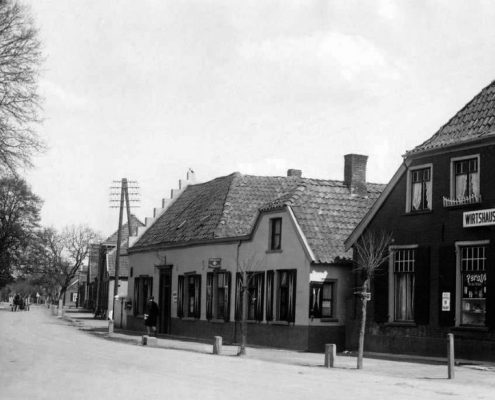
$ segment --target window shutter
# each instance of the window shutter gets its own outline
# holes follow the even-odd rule
[[[455,313],[456,293],[455,289],[456,283],[456,258],[455,247],[451,245],[439,247],[439,297],[438,302],[439,322],[440,326],[455,326]],[[450,292],[450,311],[442,311],[442,292]]]
[[[419,247],[416,251],[415,273],[414,290],[414,312],[415,322],[421,325],[425,325],[429,324],[430,296],[430,247]]]
[[[375,322],[379,323],[388,322],[389,318],[388,302],[389,292],[388,282],[389,276],[389,262],[387,257],[387,261],[383,262],[379,268],[375,272],[373,279],[374,289],[372,293],[372,299],[374,306],[374,316]]]
[[[264,301],[264,273],[257,273],[256,276],[257,297],[256,308],[256,320],[259,321],[263,321]]]
[[[133,307],[135,317],[137,314],[138,316],[138,311],[139,293],[139,278],[135,278],[134,281],[134,302]]]
[[[288,322],[295,322],[295,314],[296,296],[297,274],[297,270],[288,271],[288,292],[289,296],[288,303]]]
[[[231,272],[226,272],[225,275],[225,295],[224,316],[224,321],[226,322],[230,321],[230,311],[231,283]]]
[[[490,243],[487,247],[486,252],[487,250],[486,257],[487,257],[486,264],[487,285],[486,290],[487,290],[486,297],[486,320],[485,322],[487,326],[493,329],[495,328],[495,243]]]
[[[184,293],[184,276],[179,274],[178,279],[178,292],[177,313],[177,317],[179,318],[183,318],[183,313]]]
[[[195,278],[194,287],[195,291],[194,304],[194,318],[200,319],[201,306],[200,308],[201,300],[201,275],[196,275]]]
[[[206,316],[207,320],[211,320],[213,316],[212,310],[213,300],[213,280],[214,276],[213,272],[207,272],[206,279]]]
[[[273,296],[274,274],[274,270],[270,270],[266,272],[267,278],[266,299],[266,320],[268,321],[272,321],[273,319]]]
[[[240,322],[241,318],[241,300],[242,280],[242,276],[240,272],[236,273],[236,288],[235,315],[235,320]]]

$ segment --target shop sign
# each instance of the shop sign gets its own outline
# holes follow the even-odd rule
[[[208,261],[208,268],[220,268],[221,266],[221,258],[210,258]]]
[[[490,209],[481,210],[465,212],[463,214],[463,228],[484,226],[495,225],[495,208]]]
[[[172,294],[172,302],[175,304],[177,304],[177,292],[174,291]]]
[[[443,292],[442,295],[442,311],[450,311],[450,292]]]

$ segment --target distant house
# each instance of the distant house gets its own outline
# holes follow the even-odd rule
[[[249,276],[248,343],[260,345],[307,350],[323,350],[324,343],[336,343],[343,349],[345,334],[346,308],[352,294],[352,252],[344,250],[344,241],[381,192],[383,185],[365,183],[367,156],[353,155],[345,156],[345,181],[302,178],[300,170],[289,170],[287,177],[252,176],[235,173],[200,184],[191,184],[176,192],[164,210],[158,210],[153,220],[149,220],[136,239],[132,237],[129,252],[130,273],[128,286],[132,307],[127,316],[127,328],[142,330],[145,300],[153,294],[160,306],[159,332],[195,338],[210,338],[219,334],[228,342],[240,342],[240,273],[245,269]]]
[[[345,243],[350,248],[365,231],[386,231],[392,233],[394,241],[390,248],[390,259],[376,276],[370,304],[370,322],[366,340],[366,349],[370,351],[412,353],[441,356],[445,355],[445,338],[447,333],[454,333],[456,340],[456,357],[495,360],[495,88],[493,81],[446,123],[429,139],[405,154],[404,161],[374,206]]]
[[[88,305],[94,309],[96,314],[102,317],[109,317],[110,313],[113,309],[113,298],[115,279],[116,245],[117,243],[118,231],[116,231],[104,241],[101,243],[92,245],[90,249],[88,272]],[[127,256],[126,250],[129,236],[128,223],[122,225],[121,236],[121,250],[119,266],[119,286],[118,295],[123,297],[127,295],[127,284],[129,272]],[[131,214],[131,233],[136,234],[138,228],[144,225],[140,220]]]

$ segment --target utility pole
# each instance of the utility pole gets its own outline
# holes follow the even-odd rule
[[[111,191],[110,195],[111,197],[110,202],[113,203],[120,202],[119,206],[110,205],[111,208],[119,208],[119,217],[116,248],[115,271],[114,289],[112,311],[112,320],[114,320],[115,302],[117,295],[118,297],[119,280],[120,258],[122,235],[122,228],[124,204],[126,205],[127,219],[128,231],[129,237],[132,236],[130,205],[130,202],[136,202],[140,201],[136,198],[129,199],[129,189],[131,189],[131,195],[137,196],[139,187],[136,181],[128,181],[127,178],[122,178],[121,181],[113,181],[114,186],[111,186]],[[114,190],[120,190],[120,199],[114,198],[119,194]]]

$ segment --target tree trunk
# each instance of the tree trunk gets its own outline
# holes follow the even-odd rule
[[[364,340],[365,336],[366,318],[367,297],[365,297],[368,291],[368,278],[363,284],[361,296],[361,319],[359,337],[358,353],[357,364],[357,369],[362,369],[363,367]]]
[[[247,278],[247,273],[243,270],[242,277],[242,287],[241,291],[242,295],[242,306],[241,329],[241,344],[240,348],[239,355],[246,355],[247,335],[247,321],[248,301]]]

